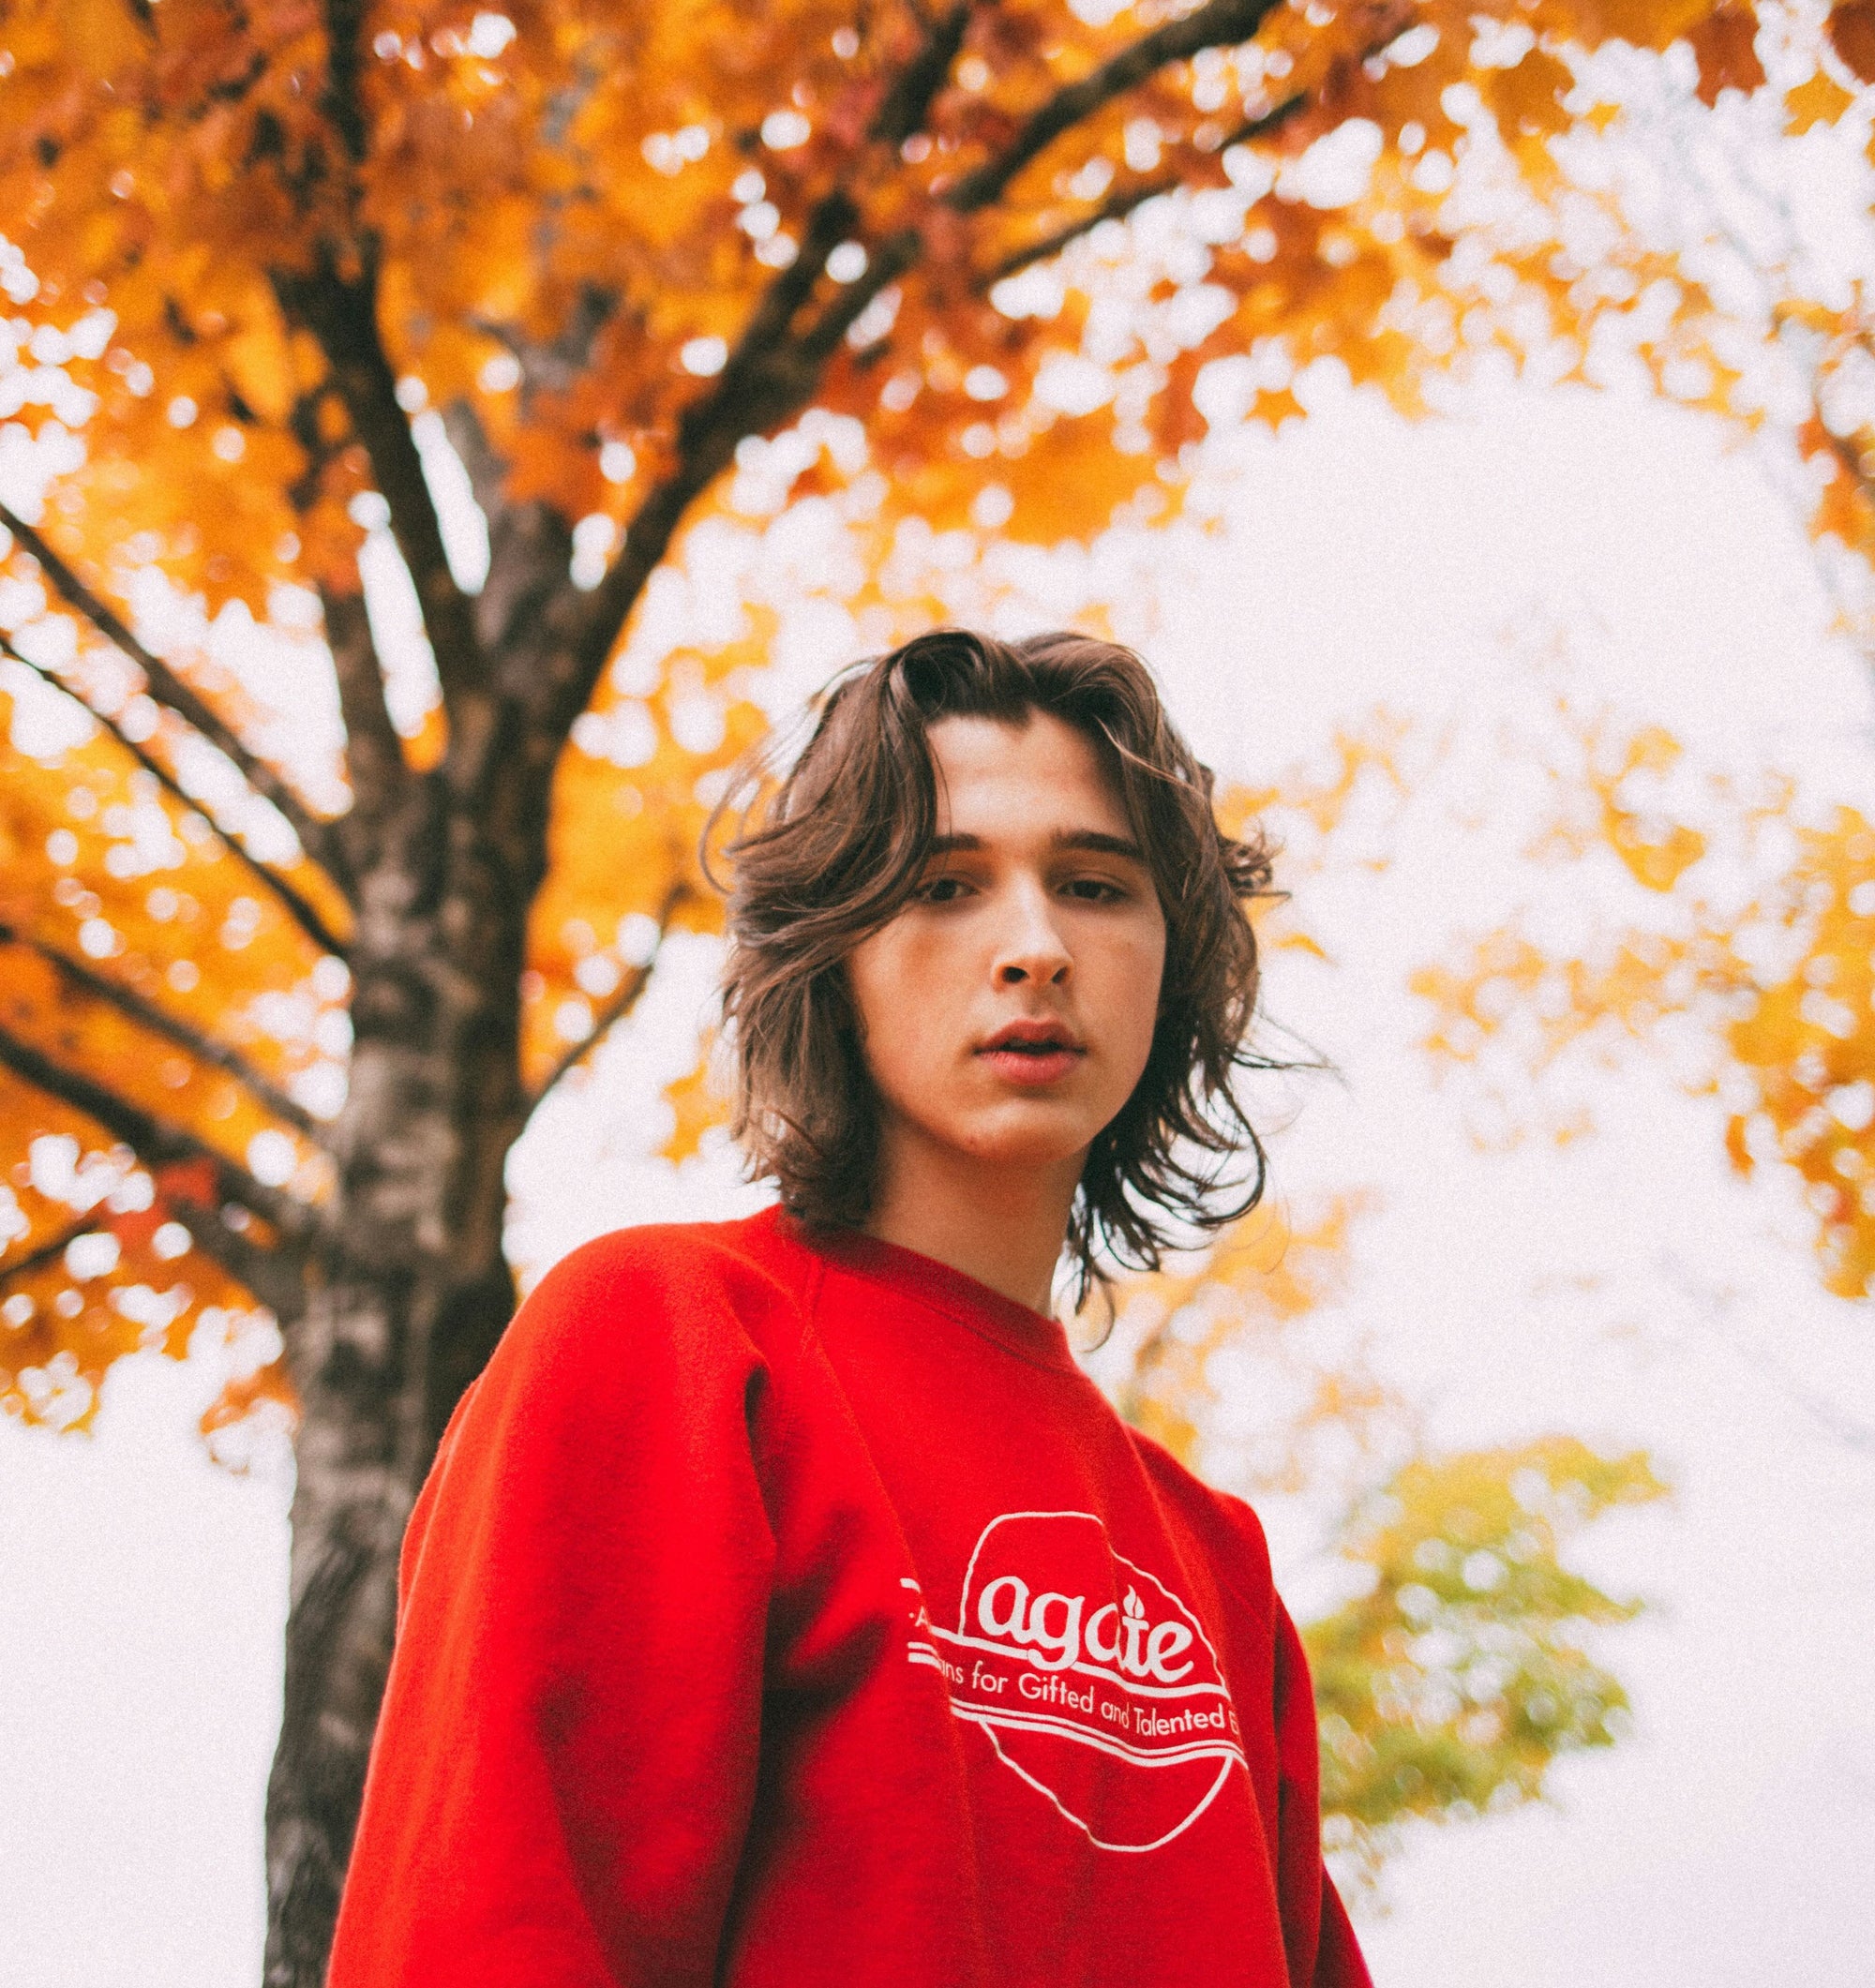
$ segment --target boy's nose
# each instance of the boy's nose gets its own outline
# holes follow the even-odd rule
[[[1058,985],[1066,982],[1072,962],[1052,914],[1052,905],[1044,890],[1026,887],[1015,891],[1004,938],[997,956],[994,978],[1000,987],[1030,981],[1042,985]]]

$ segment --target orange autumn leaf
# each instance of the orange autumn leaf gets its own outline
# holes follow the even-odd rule
[[[1875,83],[1875,5],[1869,0],[1840,0],[1829,12],[1826,28],[1831,43],[1846,66],[1863,83]]]
[[[1765,73],[1755,46],[1759,23],[1755,12],[1748,7],[1720,7],[1688,35],[1699,64],[1698,94],[1702,101],[1713,106],[1723,90],[1731,87],[1749,95],[1765,82]]]
[[[1492,73],[1484,93],[1502,127],[1507,142],[1513,143],[1521,137],[1553,134],[1568,128],[1570,120],[1560,100],[1573,85],[1573,74],[1566,64],[1539,49],[1532,49],[1514,67]]]

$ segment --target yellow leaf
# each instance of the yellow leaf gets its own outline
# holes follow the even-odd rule
[[[1852,95],[1842,88],[1820,67],[1808,82],[1786,93],[1785,103],[1787,112],[1786,130],[1790,135],[1801,135],[1819,124],[1834,124],[1854,101]]]
[[[1305,418],[1305,410],[1288,386],[1274,389],[1259,388],[1247,417],[1277,430],[1286,420]]]
[[[295,391],[292,353],[278,323],[265,321],[248,326],[229,339],[224,349],[224,362],[233,385],[249,407],[268,422],[283,422],[291,411]]]
[[[706,1038],[699,1045],[698,1060],[691,1069],[663,1087],[661,1095],[673,1110],[675,1122],[671,1132],[659,1148],[660,1156],[678,1164],[698,1154],[705,1133],[728,1122],[733,1100],[725,1096],[714,1081],[712,1067],[713,1039]]]

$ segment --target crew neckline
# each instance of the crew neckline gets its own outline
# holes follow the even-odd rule
[[[1078,1372],[1062,1322],[1009,1297],[951,1265],[909,1248],[855,1230],[810,1231],[784,1212],[780,1218],[803,1246],[848,1272],[931,1308],[1029,1363],[1072,1373]]]

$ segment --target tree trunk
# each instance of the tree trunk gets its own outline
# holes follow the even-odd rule
[[[518,1064],[518,1011],[526,913],[544,865],[544,820],[498,828],[503,810],[468,805],[434,777],[412,783],[409,805],[365,885],[352,953],[354,1037],[348,1103],[337,1128],[339,1173],[327,1249],[289,1348],[300,1403],[283,1717],[266,1804],[269,1925],[264,1971],[266,1988],[321,1988],[395,1632],[398,1559],[405,1525],[450,1412],[492,1349],[514,1307],[513,1282],[502,1252],[503,1162],[528,1111]]]

